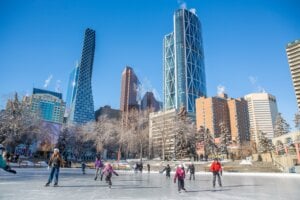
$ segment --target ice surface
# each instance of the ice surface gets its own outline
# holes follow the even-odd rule
[[[46,168],[32,169],[17,169],[18,175],[9,174],[1,170],[0,173],[0,200],[32,200],[36,199],[47,200],[55,199],[56,200],[82,200],[113,199],[162,199],[187,199],[194,200],[199,199],[246,200],[250,199],[261,200],[265,200],[270,199],[275,200],[279,199],[300,200],[300,176],[296,174],[278,174],[228,173],[224,173],[222,177],[223,187],[214,189],[212,187],[212,175],[209,173],[196,173],[196,181],[190,181],[188,175],[185,183],[187,192],[178,193],[177,188],[177,184],[173,183],[173,174],[171,179],[166,179],[165,174],[151,173],[135,174],[131,172],[120,172],[120,176],[112,176],[113,185],[110,190],[104,181],[94,181],[94,170],[88,169],[86,175],[81,174],[81,169],[61,169],[59,183],[59,187],[44,187],[48,177],[49,172]]]

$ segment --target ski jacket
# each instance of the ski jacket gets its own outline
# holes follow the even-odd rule
[[[211,164],[210,171],[213,172],[218,172],[222,171],[221,163],[219,162],[214,162]]]
[[[49,166],[54,167],[58,167],[58,168],[62,165],[63,161],[61,156],[59,155],[61,154],[52,154],[52,155],[49,161]]]
[[[0,157],[0,168],[5,168],[6,167],[6,163],[1,154]]]
[[[95,168],[102,168],[103,166],[103,164],[101,160],[96,160],[95,163]]]
[[[195,173],[195,169],[194,165],[189,165],[188,169],[187,170],[188,172],[189,170],[191,174],[194,174]]]
[[[175,182],[178,177],[179,180],[183,180],[185,177],[185,171],[181,168],[178,167],[176,170],[174,180]]]
[[[118,176],[118,174],[113,170],[112,166],[108,165],[110,166],[107,166],[103,169],[102,174],[103,175],[104,174],[106,176],[112,176],[110,175],[114,174]]]

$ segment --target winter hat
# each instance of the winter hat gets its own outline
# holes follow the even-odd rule
[[[180,168],[182,168],[182,165],[180,164],[177,166]]]
[[[59,153],[59,149],[58,148],[54,148],[54,152],[55,152]]]

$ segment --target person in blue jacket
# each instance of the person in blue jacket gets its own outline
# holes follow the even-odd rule
[[[11,168],[6,162],[4,158],[3,157],[3,153],[5,150],[4,146],[1,144],[0,145],[0,168],[10,173],[16,174],[16,171],[12,169]]]

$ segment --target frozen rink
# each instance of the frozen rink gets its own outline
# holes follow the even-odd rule
[[[200,173],[196,174],[196,181],[185,180],[187,192],[178,193],[177,188],[177,184],[173,184],[173,173],[170,179],[166,179],[165,174],[151,173],[136,174],[129,172],[119,172],[120,176],[113,176],[113,185],[110,190],[104,181],[94,181],[94,170],[91,169],[87,170],[87,174],[83,175],[80,169],[61,169],[59,183],[59,187],[43,187],[47,181],[49,172],[46,168],[34,169],[17,169],[18,173],[17,175],[8,174],[2,170],[0,172],[0,200],[33,200],[37,199],[46,200],[54,199],[61,200],[85,200],[108,199],[194,199],[217,199],[224,200],[245,199],[266,200],[270,199],[275,200],[300,200],[300,175],[292,174],[250,174],[224,173],[222,178],[223,184],[222,188],[216,187],[216,189],[212,189],[212,177],[210,173]]]

